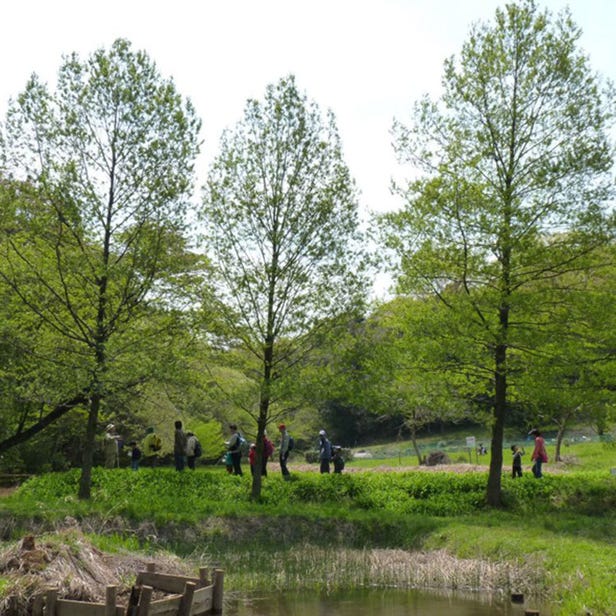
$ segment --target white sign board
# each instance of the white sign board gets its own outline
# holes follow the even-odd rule
[[[474,436],[468,436],[470,437],[466,437],[466,447],[472,449],[474,449],[476,445],[476,440]]]

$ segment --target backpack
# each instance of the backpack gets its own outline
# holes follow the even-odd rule
[[[274,450],[273,444],[269,439],[265,439],[264,442],[264,455],[266,458],[270,458],[273,454]]]
[[[342,471],[345,467],[345,463],[343,458],[338,454],[333,460],[334,468],[337,471]]]
[[[247,455],[249,452],[249,446],[248,442],[245,438],[244,436],[239,433],[238,434],[238,439],[239,443],[238,448],[242,455]]]
[[[294,439],[293,437],[289,435],[287,452],[288,451],[289,452],[293,450],[294,448]]]
[[[195,438],[194,456],[197,457],[201,457],[203,452],[202,451],[202,447],[198,439]]]

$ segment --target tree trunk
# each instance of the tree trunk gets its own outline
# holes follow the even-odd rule
[[[501,482],[503,459],[503,443],[506,406],[507,379],[506,374],[506,346],[502,344],[497,346],[495,353],[495,395],[493,413],[494,419],[491,442],[491,456],[487,489],[487,501],[490,506],[497,507],[502,507]]]
[[[260,411],[257,428],[256,447],[256,452],[254,469],[254,473],[252,479],[251,500],[257,500],[261,497],[262,479],[261,470],[262,470],[264,455],[264,437],[269,405],[269,400],[265,406]]]
[[[256,444],[257,448],[255,462],[255,471],[252,478],[251,499],[256,500],[260,499],[262,483],[261,468],[264,452],[264,444],[263,440],[268,420],[270,400],[270,392],[272,376],[273,344],[271,338],[266,344],[264,348],[263,377],[260,394],[259,413],[257,424],[257,431]]]
[[[70,411],[77,406],[84,405],[88,402],[88,398],[84,393],[80,393],[70,400],[57,404],[52,411],[40,418],[38,422],[29,427],[28,429],[18,432],[12,436],[0,442],[0,454],[1,454],[13,447],[29,440],[52,423]]]
[[[422,464],[422,459],[420,450],[417,441],[416,428],[413,424],[411,427],[411,438],[414,450],[417,456],[419,466],[420,465]]]
[[[567,424],[568,416],[566,416],[562,421],[558,423],[558,429],[556,439],[555,462],[558,462],[562,461],[561,452],[561,448]]]
[[[79,499],[89,499],[91,495],[91,471],[93,466],[94,448],[96,440],[96,436],[101,397],[100,392],[97,391],[91,398],[89,410],[85,444],[83,453],[82,470],[80,480],[78,495]]]

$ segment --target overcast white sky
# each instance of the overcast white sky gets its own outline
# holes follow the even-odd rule
[[[241,118],[246,98],[262,98],[267,85],[290,73],[295,74],[298,86],[323,108],[331,108],[336,115],[348,163],[362,193],[361,203],[366,209],[383,211],[399,205],[389,194],[390,177],[401,174],[391,149],[389,132],[393,118],[407,119],[412,103],[424,93],[438,93],[444,58],[459,52],[473,22],[491,20],[497,7],[505,5],[500,0],[178,0],[162,2],[158,0],[20,0],[2,6],[0,117],[4,116],[9,97],[15,97],[23,88],[30,74],[35,72],[52,85],[63,55],[76,51],[84,58],[100,46],[108,48],[115,39],[122,36],[149,54],[165,77],[173,77],[181,94],[191,98],[203,122],[204,153],[199,172],[204,178],[208,161],[216,154],[221,131]],[[555,12],[568,4],[576,23],[583,28],[582,44],[595,70],[616,81],[616,0],[538,0],[538,4]]]

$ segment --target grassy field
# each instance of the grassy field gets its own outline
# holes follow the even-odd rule
[[[530,473],[514,481],[504,468],[503,485],[506,508],[492,511],[484,504],[489,455],[480,457],[480,467],[471,472],[419,471],[414,456],[375,457],[350,462],[348,474],[323,476],[293,462],[294,480],[286,482],[274,471],[264,480],[263,497],[257,504],[249,499],[250,477],[231,477],[219,468],[201,468],[194,472],[178,473],[171,469],[112,470],[94,469],[92,500],[85,502],[77,500],[78,470],[35,477],[14,494],[0,500],[0,531],[5,539],[16,541],[26,531],[54,533],[69,524],[77,524],[100,550],[151,553],[170,551],[196,563],[216,563],[227,570],[227,587],[244,589],[335,590],[367,586],[479,589],[485,592],[523,592],[551,605],[552,613],[567,616],[586,614],[616,614],[614,582],[616,571],[616,477],[610,471],[616,464],[616,449],[612,443],[581,441],[566,446],[564,462],[548,464],[543,480],[535,480]],[[0,589],[11,587],[6,577],[0,577]],[[378,472],[387,466],[398,472]]]

